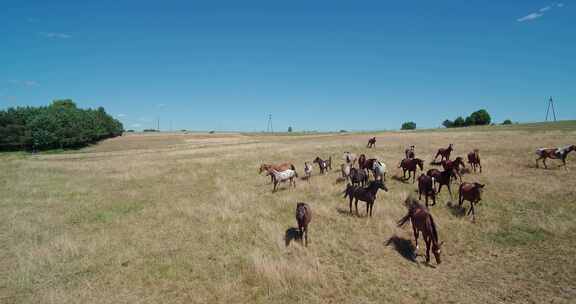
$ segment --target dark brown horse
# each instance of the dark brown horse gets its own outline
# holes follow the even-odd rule
[[[376,137],[373,137],[368,140],[367,148],[370,148],[375,147],[376,139]]]
[[[372,212],[374,203],[379,188],[387,192],[388,190],[387,188],[381,180],[376,180],[370,182],[366,188],[356,186],[349,184],[343,193],[345,194],[344,198],[349,197],[349,202],[350,214],[352,214],[352,202],[355,198],[355,204],[356,214],[359,215],[358,210],[358,200],[363,201],[367,203],[366,208],[366,214],[372,216]]]
[[[421,200],[421,197],[423,193],[425,195],[425,199],[426,207],[428,207],[428,198],[431,197],[432,199],[432,206],[436,204],[436,192],[434,186],[434,180],[435,178],[428,176],[424,174],[420,174],[422,175],[418,178],[418,184],[419,200]]]
[[[474,172],[476,172],[476,170],[479,166],[479,170],[481,174],[482,172],[482,168],[478,149],[474,149],[474,151],[470,152],[467,156],[469,165],[471,166]]]
[[[461,183],[462,181],[460,171],[460,167],[465,168],[465,166],[464,161],[462,157],[457,157],[453,160],[445,160],[441,161],[442,167],[443,165],[444,170],[449,171],[453,171],[456,178],[457,176]]]
[[[398,221],[398,226],[400,227],[410,220],[412,225],[416,246],[416,250],[418,250],[418,236],[421,231],[426,245],[426,263],[430,263],[430,250],[431,248],[435,257],[437,264],[441,263],[440,253],[441,255],[441,247],[443,243],[439,243],[437,230],[433,218],[426,208],[413,198],[410,197],[405,201],[408,208],[408,213],[403,218]]]
[[[368,182],[368,172],[364,169],[359,169],[352,167],[351,169],[350,167],[350,172],[349,177],[352,184],[353,185],[365,186]]]
[[[472,213],[472,221],[475,221],[475,217],[474,206],[476,204],[481,200],[481,196],[483,189],[485,185],[477,183],[469,183],[465,182],[460,185],[459,192],[459,206],[461,207],[464,201],[466,200],[470,202],[470,209],[467,215],[471,215],[469,214]]]
[[[296,170],[294,165],[290,163],[282,163],[278,164],[262,164],[259,168],[259,174],[266,171],[268,176],[269,174],[271,178],[271,182],[273,182],[274,176],[270,173],[272,169],[273,169],[279,172],[285,171],[285,170],[289,169]]]
[[[536,160],[536,167],[538,167],[538,161],[541,160],[545,168],[547,168],[546,162],[545,162],[547,158],[554,159],[558,159],[562,160],[564,168],[567,170],[566,163],[566,159],[569,153],[576,150],[576,145],[570,145],[560,148],[541,148],[537,149],[536,154],[539,156]]]
[[[433,168],[427,171],[426,175],[433,178],[433,186],[435,190],[436,188],[436,184],[441,174],[441,171],[437,169]]]
[[[452,198],[451,187],[450,188],[451,180],[451,179],[454,175],[454,171],[451,171],[445,170],[441,172],[439,176],[435,177],[435,181],[437,182],[439,186],[438,187],[437,194],[439,194],[443,186],[446,186],[449,192],[451,198]]]
[[[296,209],[296,218],[298,225],[301,240],[305,240],[305,246],[309,245],[308,244],[308,226],[310,222],[312,217],[312,213],[310,208],[308,204],[302,202],[298,202]]]
[[[434,162],[438,158],[436,157],[441,156],[441,161],[445,159],[445,160],[449,160],[450,159],[450,155],[453,150],[453,144],[449,144],[448,148],[442,148],[438,149],[437,153],[434,158]]]
[[[417,166],[420,167],[420,170],[423,171],[423,160],[416,158],[412,158],[414,159],[403,159],[400,164],[399,168],[402,168],[403,172],[403,179],[409,180],[411,176],[413,179],[413,184],[415,181],[416,177]],[[405,173],[408,172],[409,174],[407,179],[406,178]]]
[[[332,169],[331,162],[332,164],[332,160],[331,155],[328,160],[322,160],[321,158],[317,157],[314,159],[313,163],[317,163],[319,167],[321,175],[322,173],[323,175],[327,171]]]
[[[364,164],[366,161],[366,156],[364,154],[360,154],[360,156],[358,158],[358,166],[360,169],[364,168]]]

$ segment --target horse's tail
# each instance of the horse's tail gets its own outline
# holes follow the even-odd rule
[[[459,202],[461,201],[462,193],[462,189],[464,184],[462,182],[459,187],[459,194],[458,199],[459,197]]]
[[[428,217],[430,220],[431,229],[433,240],[436,242],[438,242],[438,235],[435,223],[432,216],[429,214],[428,213]]]
[[[290,164],[290,168],[295,171],[296,171],[296,169],[294,165],[292,164]]]
[[[400,227],[401,227],[411,218],[412,214],[412,210],[408,210],[408,213],[402,218],[397,222],[397,226]]]

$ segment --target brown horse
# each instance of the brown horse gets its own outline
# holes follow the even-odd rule
[[[450,155],[453,150],[453,144],[449,144],[448,148],[442,148],[438,149],[437,153],[434,158],[434,162],[438,158],[436,157],[441,156],[441,161],[445,159],[445,160],[449,160],[450,159]]]
[[[310,208],[308,204],[302,202],[298,202],[296,209],[296,218],[298,225],[300,237],[301,240],[305,240],[305,246],[309,245],[308,244],[308,226],[310,222],[312,217],[312,213]]]
[[[440,178],[441,172],[441,171],[437,169],[433,168],[427,171],[426,175],[433,178],[433,186],[435,190],[436,188],[436,184],[438,181],[439,176]]]
[[[472,168],[475,173],[478,166],[479,168],[480,173],[482,173],[482,168],[478,149],[473,149],[475,150],[469,153],[468,152],[467,159],[468,157],[468,162]]]
[[[423,193],[425,195],[425,199],[426,207],[428,207],[428,198],[431,197],[432,199],[432,206],[436,204],[436,192],[434,186],[434,180],[435,178],[428,176],[424,174],[420,174],[422,175],[418,178],[418,184],[419,200],[421,200],[421,197]]]
[[[451,199],[452,197],[451,188],[450,186],[451,182],[451,178],[455,175],[453,170],[451,171],[445,170],[441,172],[439,176],[435,177],[435,181],[437,182],[439,186],[438,187],[437,194],[439,194],[442,188],[442,186],[446,186],[449,192],[450,196]]]
[[[321,175],[322,173],[323,175],[327,171],[332,169],[331,162],[332,164],[332,160],[331,155],[328,160],[322,160],[321,158],[317,157],[314,159],[313,163],[317,163],[319,167]]]
[[[405,158],[410,159],[415,158],[415,152],[414,150],[415,146],[413,145],[412,144],[409,148],[405,149]]]
[[[295,171],[296,170],[294,165],[290,163],[282,163],[280,164],[262,164],[259,168],[259,174],[260,174],[265,171],[271,178],[271,182],[273,182],[273,175],[271,174],[271,170],[273,169],[279,172],[286,171],[284,170],[290,169]]]
[[[426,208],[413,198],[409,197],[406,201],[406,205],[408,206],[408,213],[403,218],[398,221],[398,226],[401,227],[409,220],[411,221],[416,245],[416,250],[418,250],[418,240],[419,232],[422,232],[423,237],[426,244],[426,263],[430,263],[430,250],[431,248],[435,257],[437,264],[441,263],[440,253],[441,255],[441,246],[444,244],[438,242],[438,233],[433,218]]]
[[[344,198],[349,197],[349,202],[350,214],[352,214],[352,202],[355,198],[355,204],[356,214],[359,215],[358,210],[358,200],[363,201],[367,203],[366,208],[366,214],[372,217],[372,213],[374,202],[379,188],[387,192],[388,190],[387,188],[381,180],[377,180],[375,181],[371,181],[366,188],[356,186],[349,184],[343,193],[345,194]]]
[[[560,148],[541,148],[537,149],[536,154],[539,156],[536,160],[536,167],[538,167],[538,161],[541,160],[545,168],[547,168],[546,162],[545,162],[547,158],[554,159],[558,159],[562,160],[564,168],[567,170],[566,163],[566,159],[569,153],[576,150],[576,145],[570,145]]]
[[[375,147],[376,139],[376,137],[373,137],[368,140],[367,148],[370,148]]]
[[[423,160],[416,158],[412,158],[414,159],[403,159],[400,164],[399,168],[402,168],[403,172],[403,179],[408,180],[409,180],[411,176],[413,179],[413,184],[415,181],[416,177],[417,166],[420,167],[420,170],[423,171]],[[408,172],[409,174],[408,178],[406,179],[405,173]]]
[[[350,170],[349,178],[353,186],[354,185],[358,185],[365,186],[368,182],[368,174],[367,170],[363,169],[359,169],[352,167]]]
[[[366,156],[364,154],[360,154],[360,156],[358,158],[358,166],[361,170],[362,169],[364,168],[364,164],[366,161]]]
[[[464,161],[462,157],[457,157],[453,160],[442,160],[441,163],[445,171],[453,171],[456,178],[457,176],[461,183],[462,181],[460,171],[460,167],[465,168],[465,166]]]
[[[465,182],[460,185],[459,192],[459,206],[461,207],[465,199],[470,202],[470,209],[467,214],[468,215],[472,214],[472,220],[474,223],[475,219],[474,205],[478,203],[481,199],[482,192],[485,185],[477,183],[469,183]]]

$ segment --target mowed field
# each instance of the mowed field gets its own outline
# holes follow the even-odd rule
[[[547,124],[549,125],[473,128],[445,132],[433,131],[277,136],[241,134],[130,134],[82,150],[32,155],[21,153],[0,153],[0,303],[575,303],[576,293],[576,152],[568,157],[568,171],[558,167],[560,161],[549,161],[550,169],[535,169],[535,147],[576,144],[576,123]],[[475,147],[480,149],[484,172],[464,175],[463,180],[486,183],[482,202],[477,206],[476,223],[451,206],[457,201],[457,184],[453,184],[454,200],[443,190],[437,205],[431,208],[443,244],[441,265],[426,265],[421,255],[415,262],[403,256],[402,245],[413,239],[410,223],[399,229],[395,223],[407,212],[402,201],[416,191],[416,185],[391,178],[402,173],[397,167],[406,146],[415,143],[417,156],[426,160],[425,171],[437,149],[454,143],[454,156],[464,156]],[[346,184],[337,181],[344,150],[384,160],[389,170],[386,183],[390,192],[379,192],[372,218],[365,217],[365,203],[360,203],[361,217],[351,216],[342,193]],[[286,183],[274,194],[269,179],[256,171],[262,162],[293,162],[302,177],[304,161],[311,161],[317,156],[334,158],[334,171],[319,177],[317,166],[310,182],[298,180],[296,189],[288,189]],[[298,201],[308,202],[313,211],[308,248],[286,240],[286,235],[296,224],[294,213]],[[376,149],[365,149],[367,138],[377,136]],[[418,254],[425,253],[422,241]]]

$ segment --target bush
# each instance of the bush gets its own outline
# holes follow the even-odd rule
[[[103,139],[118,136],[123,133],[123,127],[121,123],[106,113],[102,106],[96,110],[90,109],[79,109],[71,99],[53,101],[51,105],[43,107],[24,107],[10,108],[0,111],[0,150],[41,150],[57,148],[75,148],[85,146]]]
[[[341,133],[345,133],[348,131],[346,130],[342,129],[338,131]]]
[[[446,119],[442,124],[445,128],[458,127],[470,126],[479,125],[490,125],[491,121],[491,117],[487,111],[482,109],[472,113],[464,119],[464,118],[460,116],[453,121]]]
[[[454,120],[454,127],[464,127],[465,125],[465,120],[460,116],[458,117]]]
[[[448,120],[445,120],[442,124],[443,126],[447,128],[451,128],[454,127],[454,122],[450,120],[446,119]]]
[[[292,133],[292,128],[293,127],[289,126],[287,131],[290,133],[291,131]]]
[[[507,119],[503,121],[502,124],[503,125],[511,125],[512,123],[513,122],[509,119]]]
[[[406,122],[402,124],[401,129],[402,130],[412,130],[416,129],[416,123],[414,122]]]
[[[489,125],[491,121],[491,118],[489,114],[486,110],[482,109],[472,113],[470,116],[475,125]]]
[[[161,132],[159,130],[155,129],[144,129],[143,132]]]

